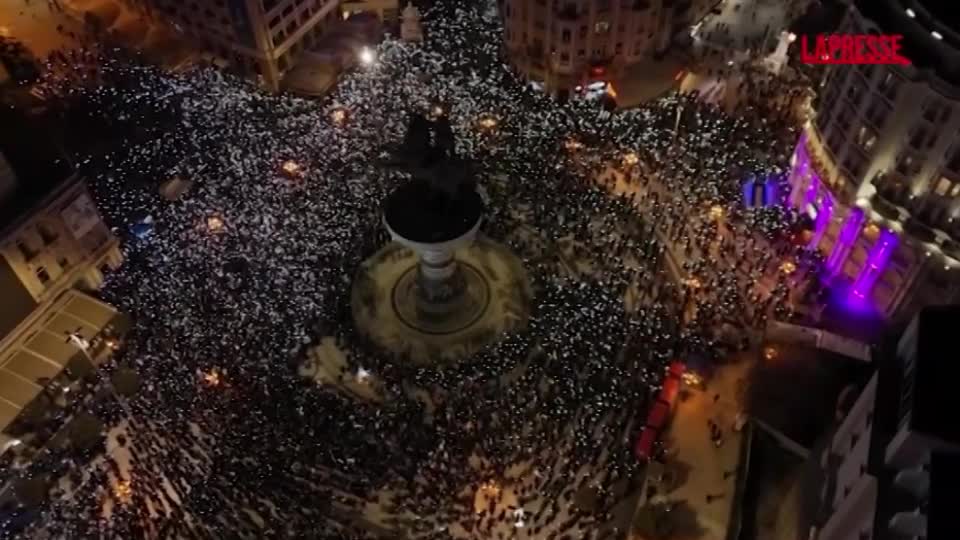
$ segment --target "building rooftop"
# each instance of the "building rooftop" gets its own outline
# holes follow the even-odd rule
[[[946,416],[944,412],[960,410],[960,392],[957,392],[956,383],[958,370],[955,363],[949,360],[955,344],[956,333],[960,327],[960,305],[930,307],[923,309],[918,315],[915,373],[911,425],[914,430],[934,436],[946,441],[960,444],[960,424]]]
[[[849,385],[862,389],[872,372],[872,365],[830,351],[799,343],[790,343],[784,340],[773,340],[768,336],[761,350],[773,349],[776,355],[771,359],[761,357],[750,371],[750,383],[745,397],[748,411],[752,418],[761,421],[803,447],[812,448],[836,419],[838,398]]]
[[[0,238],[6,235],[9,229],[17,224],[51,193],[71,179],[72,169],[49,138],[41,130],[37,124],[21,114],[6,108],[0,107],[0,150],[13,171],[17,180],[15,189],[0,201]]]
[[[884,34],[903,34],[902,47],[903,55],[909,59],[916,68],[933,70],[939,77],[954,85],[960,85],[960,15],[955,0],[855,0],[855,5],[860,13],[877,24]],[[939,31],[939,39],[933,35],[934,30]]]
[[[913,0],[936,19],[946,25],[954,29],[960,29],[960,10],[958,10],[955,0]],[[903,2],[907,4],[914,2]]]
[[[43,309],[34,320],[28,334],[9,338],[3,341],[3,347],[0,351],[0,430],[5,432],[23,410],[29,406],[50,380],[54,380],[71,361],[83,355],[78,348],[70,344],[66,338],[67,333],[76,332],[88,340],[97,335],[117,318],[117,312],[110,306],[77,290],[68,290],[54,302]],[[12,436],[20,437],[22,433],[7,433]]]

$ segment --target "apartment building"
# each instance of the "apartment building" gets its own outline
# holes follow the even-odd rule
[[[960,472],[960,430],[950,413],[960,405],[960,399],[953,386],[958,370],[943,358],[951,343],[960,315],[960,306],[939,306],[922,309],[899,341],[886,347],[879,368],[839,426],[811,457],[813,474],[809,475],[808,498],[813,502],[801,537],[810,540],[943,540],[960,538],[960,523],[952,514]]]
[[[790,202],[815,222],[811,245],[824,253],[832,280],[845,286],[850,305],[873,309],[888,318],[907,320],[923,305],[960,301],[960,143],[956,137],[960,126],[960,31],[957,17],[934,10],[935,2],[919,0],[853,0],[837,33],[903,35],[903,52],[912,65],[830,65],[820,86],[816,115],[801,135],[792,162]]]
[[[340,16],[338,0],[128,0],[149,16],[164,21],[199,46],[228,61],[241,72],[254,76],[268,89],[275,91],[279,89],[282,76],[295,64],[298,54],[305,48],[315,43]]]
[[[33,135],[28,125],[14,128],[5,116],[0,135],[0,456],[16,464],[17,460],[9,457],[8,451],[22,452],[51,432],[41,426],[63,420],[64,416],[50,413],[51,404],[58,400],[49,393],[51,387],[67,388],[105,352],[116,325],[117,311],[86,293],[100,288],[104,280],[104,273],[119,266],[123,259],[118,240],[103,221],[84,183],[45,141]],[[0,475],[4,487],[9,475]]]
[[[515,69],[529,80],[542,84],[547,92],[562,97],[599,82],[615,84],[629,66],[663,53],[669,49],[675,37],[689,34],[691,26],[703,18],[718,2],[714,0],[500,0],[500,12],[503,20],[505,54]]]

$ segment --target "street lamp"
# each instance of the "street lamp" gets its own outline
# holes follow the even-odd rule
[[[120,480],[114,485],[113,492],[115,498],[123,505],[129,504],[132,500],[133,491],[131,480]]]
[[[498,123],[497,119],[491,115],[486,115],[480,118],[478,123],[481,128],[486,131],[490,131],[497,127]]]
[[[639,156],[635,151],[630,151],[623,155],[622,161],[625,166],[629,167],[633,167],[639,163]]]
[[[225,222],[221,216],[217,215],[211,215],[206,218],[206,227],[208,231],[213,234],[218,234],[222,232],[225,228]]]
[[[288,176],[293,177],[299,176],[301,170],[301,166],[296,162],[292,160],[286,160],[281,166],[282,171]]]
[[[331,113],[331,120],[333,124],[337,126],[341,126],[345,124],[347,119],[347,111],[342,107],[336,107]]]
[[[571,137],[565,141],[564,145],[565,149],[571,152],[575,152],[579,150],[583,147],[582,143],[576,139]]]
[[[367,66],[372,66],[376,61],[376,55],[374,51],[369,47],[363,47],[359,54],[359,59],[362,65]]]
[[[722,206],[718,205],[715,205],[710,208],[710,217],[715,220],[719,220],[723,218],[724,214],[724,210]]]
[[[791,261],[785,261],[780,265],[780,270],[785,274],[789,275],[795,272],[797,268],[795,263]]]
[[[216,368],[214,368],[209,371],[201,374],[201,379],[203,384],[209,387],[215,387],[220,385],[222,381],[221,382],[220,371]]]

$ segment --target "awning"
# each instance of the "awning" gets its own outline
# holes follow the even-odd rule
[[[64,293],[50,304],[38,308],[17,328],[10,335],[17,338],[5,344],[0,353],[0,431],[4,430],[20,413],[63,369],[81,351],[67,343],[66,333],[77,332],[85,338],[89,339],[98,334],[117,316],[117,311],[108,305],[79,291],[71,290]]]

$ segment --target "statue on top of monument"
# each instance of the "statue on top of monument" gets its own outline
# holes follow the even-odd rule
[[[430,188],[427,202],[440,205],[444,208],[450,208],[458,201],[475,189],[470,163],[456,155],[454,132],[448,117],[443,115],[432,121],[421,113],[412,113],[403,142],[391,152],[391,158],[386,161],[385,166],[408,173],[416,180],[426,182]]]

